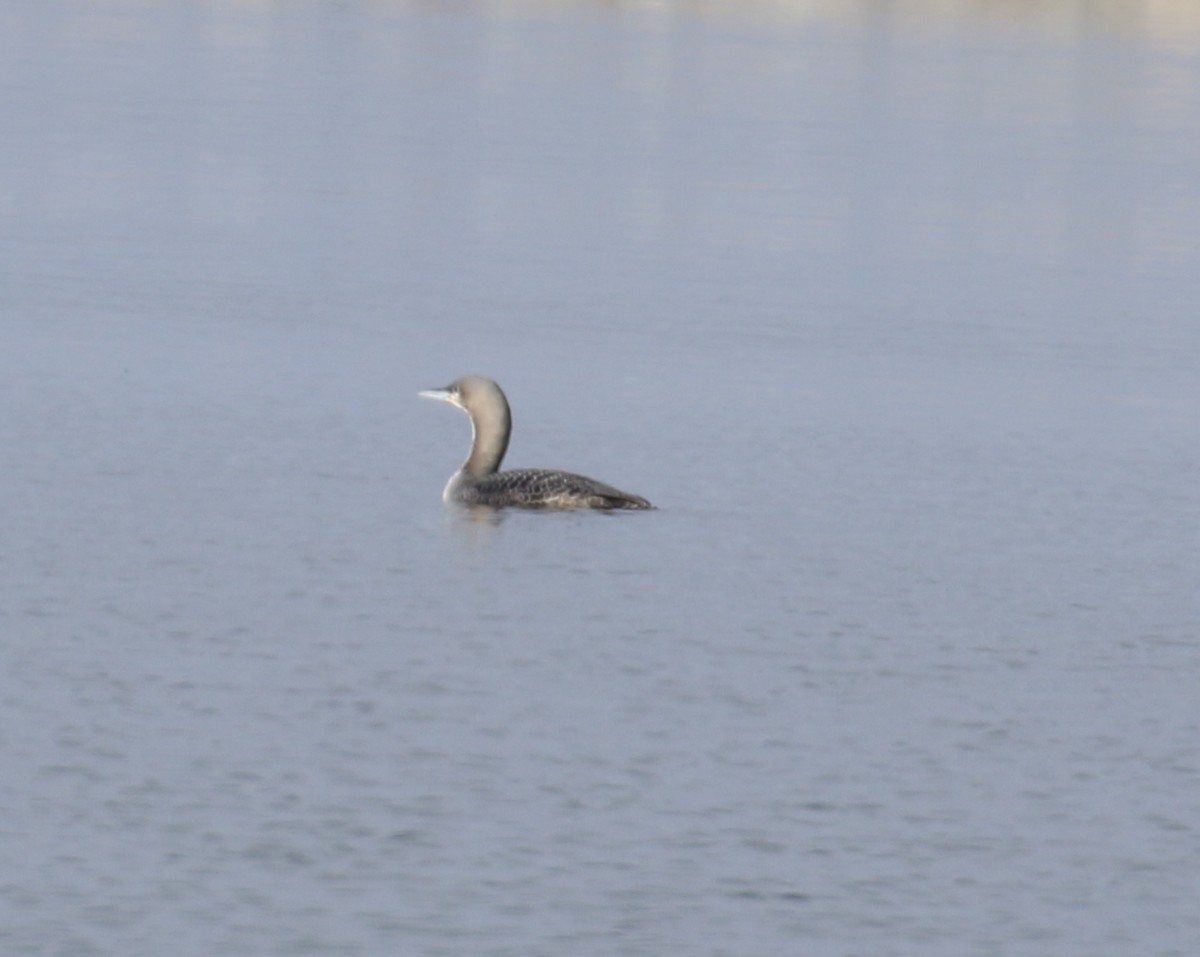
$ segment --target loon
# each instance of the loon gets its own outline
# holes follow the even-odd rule
[[[421,391],[420,396],[446,401],[464,411],[471,420],[473,435],[471,451],[463,465],[450,479],[443,493],[444,501],[479,506],[569,509],[575,508],[614,509],[648,509],[654,507],[646,499],[578,474],[548,469],[521,469],[498,471],[510,439],[512,420],[507,399],[497,383],[483,376],[468,374],[444,388]]]

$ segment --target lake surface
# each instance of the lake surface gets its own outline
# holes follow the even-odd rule
[[[1188,3],[1129,3],[1106,19],[1051,3],[945,13],[934,5],[771,4],[63,2],[0,11],[0,434],[5,530],[0,542],[0,950],[32,957],[115,955],[719,956],[1193,955],[1200,951],[1200,214],[1200,19]],[[460,514],[439,500],[470,439],[465,418],[415,395],[473,370],[498,378],[515,407],[510,465],[569,467],[647,496],[660,508],[645,514]]]

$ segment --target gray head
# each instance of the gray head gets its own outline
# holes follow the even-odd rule
[[[417,394],[421,396],[448,402],[463,410],[473,417],[491,407],[508,407],[506,397],[496,382],[486,377],[475,374],[469,374],[461,377],[442,389],[423,390]]]
[[[472,422],[473,440],[471,453],[462,470],[473,475],[488,474],[497,470],[506,451],[511,431],[511,414],[506,397],[496,382],[483,376],[472,374],[459,378],[445,388],[421,391],[419,395],[447,402],[465,411]]]

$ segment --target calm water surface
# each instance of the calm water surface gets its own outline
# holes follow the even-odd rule
[[[1149,4],[1110,24],[1030,4],[1026,15],[865,14],[856,7],[630,5],[58,3],[9,5],[1,14],[0,485],[6,519],[0,546],[0,945],[21,955],[837,955],[1189,955],[1200,952],[1200,488],[1196,417],[1200,352],[1200,30],[1188,5]],[[472,370],[504,383],[517,416],[510,464],[573,468],[645,495],[661,507],[648,515],[458,515],[438,498],[470,439],[465,418],[414,395]]]

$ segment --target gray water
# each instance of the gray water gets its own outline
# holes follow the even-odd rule
[[[16,955],[730,955],[1193,955],[1200,951],[1200,434],[1200,28],[1190,4],[1040,5],[937,9],[844,5],[63,2],[5,4],[0,15],[0,483],[4,520],[0,549],[0,951]],[[457,514],[439,499],[470,438],[465,418],[414,395],[472,370],[498,378],[515,407],[510,465],[570,467],[651,498],[650,514]]]

